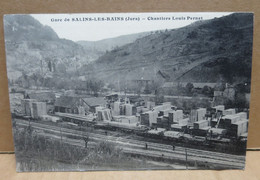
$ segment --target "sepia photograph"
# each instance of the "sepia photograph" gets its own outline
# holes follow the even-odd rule
[[[173,170],[177,169],[192,170],[200,169],[207,170],[244,169],[245,165],[250,105],[253,32],[253,13],[214,12],[192,13],[170,13],[163,13],[48,14],[10,14],[4,16],[4,35],[12,126],[16,160],[16,168],[17,172],[40,171],[94,171],[123,170]]]

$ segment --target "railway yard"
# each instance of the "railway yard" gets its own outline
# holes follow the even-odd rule
[[[239,111],[235,108],[231,109],[225,109],[224,105],[219,105],[206,108],[197,108],[189,111],[175,106],[171,102],[155,103],[152,96],[144,96],[128,98],[126,94],[119,96],[115,94],[109,96],[103,97],[61,96],[53,100],[44,94],[44,98],[36,99],[40,96],[27,96],[18,101],[19,107],[12,112],[13,126],[14,132],[18,133],[15,137],[17,147],[25,150],[26,156],[22,152],[19,157],[23,163],[23,159],[32,158],[37,162],[50,157],[41,157],[45,153],[41,147],[43,145],[37,145],[36,149],[30,149],[31,145],[27,142],[36,141],[39,137],[44,138],[43,143],[50,141],[51,144],[59,143],[60,146],[56,153],[67,154],[72,157],[73,148],[79,148],[80,156],[75,155],[77,160],[73,160],[74,164],[69,160],[64,163],[68,166],[73,166],[83,161],[87,161],[89,157],[89,152],[94,151],[101,144],[105,142],[108,145],[101,145],[109,155],[113,150],[116,157],[111,160],[116,162],[109,168],[114,169],[126,168],[131,169],[178,169],[243,169],[245,161],[245,153],[247,137],[248,121],[248,112]],[[56,160],[57,163],[63,162],[65,157]],[[122,159],[131,157],[131,163]],[[107,161],[105,154],[96,156],[102,156],[104,161]],[[68,150],[62,150],[63,146],[68,146]],[[23,139],[21,134],[28,134]],[[127,163],[120,167],[119,163]],[[53,146],[47,143],[45,146]],[[116,151],[110,148],[111,147],[116,148]],[[48,154],[44,156],[52,156],[54,155]],[[100,168],[98,165],[94,170]],[[32,156],[27,152],[31,152]],[[81,169],[85,169],[84,165]]]
[[[196,164],[201,165],[202,169],[205,165],[205,164],[209,167],[213,167],[218,169],[228,168],[232,169],[243,168],[245,159],[244,155],[234,155],[230,154],[204,150],[193,148],[186,147],[180,144],[174,146],[170,145],[169,141],[165,142],[158,140],[157,141],[147,138],[142,138],[125,134],[123,137],[121,132],[110,131],[108,132],[105,130],[95,129],[89,132],[85,131],[87,129],[76,130],[72,128],[64,127],[60,127],[56,125],[52,124],[44,124],[37,122],[29,122],[25,120],[15,119],[16,127],[31,127],[33,131],[41,135],[52,139],[56,139],[69,144],[76,146],[85,147],[84,137],[88,137],[89,141],[88,145],[90,146],[96,143],[96,142],[105,141],[109,142],[122,149],[123,152],[131,155],[135,157],[147,157],[156,160],[161,159],[159,160],[163,162],[173,166],[177,164],[181,164],[185,166],[190,169],[194,169],[193,165]],[[147,148],[144,146],[147,145]]]

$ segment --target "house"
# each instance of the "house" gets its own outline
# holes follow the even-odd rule
[[[106,106],[106,102],[104,98],[102,97],[91,97],[87,98],[79,96],[61,96],[61,97],[57,99],[54,106],[55,106],[55,112],[70,113],[75,114],[79,114],[84,115],[89,112],[95,112],[95,108],[99,106],[105,107]]]
[[[173,88],[182,87],[186,87],[186,86],[189,82],[170,82],[165,82],[162,87],[165,88]],[[214,88],[217,84],[218,83],[213,83],[201,82],[203,83],[195,82],[190,82],[191,84],[192,84],[194,88],[202,89],[205,86],[209,86],[207,87]]]
[[[216,100],[216,98],[220,98],[222,97],[226,98],[230,100],[233,100],[234,102],[235,98],[236,92],[234,87],[230,85],[226,85],[226,89],[225,87],[224,91],[214,91],[214,96]]]
[[[85,114],[85,112],[82,112],[85,108],[87,106],[81,97],[75,96],[62,96],[56,100],[54,106],[55,112],[69,113],[74,114]]]
[[[92,112],[96,112],[95,108],[99,106],[106,107],[107,102],[106,101],[104,97],[89,97],[87,98],[83,98],[83,100],[87,106],[88,107],[88,111]]]
[[[29,93],[25,95],[25,99],[33,99],[37,101],[38,102],[45,102],[47,107],[47,111],[48,113],[52,113],[54,110],[54,103],[56,99],[56,97],[54,93],[52,92],[39,92],[35,93]]]
[[[114,102],[118,100],[118,94],[116,93],[112,93],[108,95],[106,95],[106,99],[110,101],[110,102]]]

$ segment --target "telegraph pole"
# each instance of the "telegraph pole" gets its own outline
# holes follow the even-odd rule
[[[188,163],[187,158],[188,160],[187,148],[185,146],[185,150],[186,162],[186,170],[188,170]]]
[[[61,125],[60,126],[60,132],[61,140],[60,138],[62,144],[62,136]]]

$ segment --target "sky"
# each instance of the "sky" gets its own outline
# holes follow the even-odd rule
[[[212,19],[216,17],[220,17],[232,14],[229,12],[209,13],[205,12],[203,13],[111,13],[103,14],[105,13],[91,14],[32,14],[33,17],[39,21],[44,25],[48,25],[57,33],[59,37],[75,41],[85,40],[86,41],[96,41],[100,40],[119,36],[124,35],[137,33],[151,31],[170,29],[180,28],[188,25],[196,21]]]

